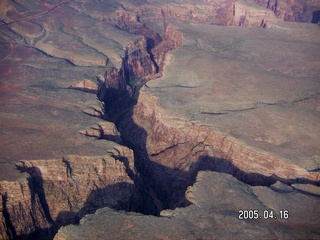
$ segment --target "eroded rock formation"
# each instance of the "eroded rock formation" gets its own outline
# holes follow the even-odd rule
[[[71,89],[74,89],[82,91],[91,93],[95,93],[96,94],[98,90],[98,84],[87,79],[82,80],[78,81],[68,87]]]
[[[13,239],[19,237],[24,238],[40,229],[43,230],[47,229],[51,227],[50,220],[52,219],[47,219],[46,212],[44,211],[48,210],[43,208],[40,198],[44,196],[36,192],[37,188],[32,183],[30,178],[24,178],[19,181],[15,182],[8,182],[2,181],[0,187],[1,187],[2,203],[3,207],[2,212],[5,218],[2,224],[7,224],[7,228],[4,235],[4,239]]]
[[[133,211],[139,211],[142,203],[139,192],[136,186],[140,183],[134,183],[136,173],[134,168],[133,155],[132,151],[124,147],[119,147],[110,152],[110,155],[94,157],[75,156],[75,155],[66,156],[61,159],[46,160],[24,161],[17,163],[18,168],[23,172],[29,173],[26,177],[14,182],[8,182],[2,181],[0,187],[2,198],[2,213],[6,220],[2,222],[2,226],[9,225],[7,230],[10,238],[21,238],[46,237],[55,232],[58,227],[66,224],[75,223],[85,214],[94,212],[96,209],[106,206],[120,210]]]
[[[149,80],[161,77],[165,61],[165,55],[170,51],[175,49],[182,44],[182,34],[173,28],[169,27],[166,30],[162,40],[157,45],[153,45],[159,40],[150,38],[142,37],[138,40],[130,44],[126,48],[125,57],[123,58],[122,67],[119,69],[111,69],[105,73],[105,80],[100,86],[98,96],[100,100],[106,103],[106,111],[108,115],[113,116],[110,118],[117,118],[113,115],[121,114],[121,109],[126,108],[135,101],[140,87]],[[148,41],[153,43],[150,46]]]
[[[261,7],[262,8],[257,8],[257,6],[253,6],[253,5],[245,1],[238,1],[240,2],[235,2],[233,5],[233,17],[228,21],[227,25],[235,26],[258,27],[256,26],[263,27],[268,27],[268,22],[271,21],[275,21],[275,17],[274,13],[269,11],[268,9]]]
[[[314,0],[305,0],[301,1],[293,0],[254,0],[254,2],[273,11],[276,17],[281,18],[287,21],[308,22],[316,23],[319,21],[319,17],[317,15],[318,10],[319,12],[320,5],[318,1]]]
[[[235,139],[220,132],[214,130],[209,127],[191,123],[170,117],[156,104],[156,98],[141,92],[137,102],[132,111],[123,116],[121,120],[117,119],[118,127],[122,133],[124,141],[128,142],[135,150],[136,156],[140,161],[144,162],[145,170],[153,179],[154,187],[158,192],[160,198],[162,197],[165,203],[165,208],[172,208],[185,205],[184,194],[186,187],[192,183],[196,174],[200,169],[226,172],[235,176],[239,179],[247,183],[255,185],[269,185],[273,183],[277,180],[287,183],[304,182],[310,182],[314,184],[319,184],[320,177],[318,172],[310,172],[287,161],[281,158],[251,147]]]
[[[147,239],[199,239],[229,239],[238,238],[243,239],[272,238],[297,238],[301,239],[318,238],[317,227],[319,220],[314,217],[320,213],[316,207],[319,202],[316,198],[304,195],[294,190],[287,192],[276,193],[266,187],[250,187],[227,174],[208,171],[199,172],[195,184],[188,189],[187,196],[193,204],[185,208],[178,208],[174,210],[161,211],[161,217],[147,216],[135,213],[125,214],[114,211],[108,208],[99,209],[95,214],[87,215],[81,220],[79,225],[71,225],[61,228],[54,239],[59,240],[88,239],[86,238],[104,239],[109,237],[113,239],[123,239],[132,238],[132,234],[138,238]],[[280,209],[285,209],[287,204],[285,199],[290,199],[290,202],[301,203],[297,209],[302,212],[310,212],[309,205],[313,210],[314,215],[305,214],[305,222],[301,222],[300,216],[295,216],[294,212],[289,212],[290,216],[286,221],[280,219]],[[261,217],[255,220],[239,220],[239,209],[256,209]],[[277,219],[262,216],[265,211],[272,212]],[[281,230],[282,225],[286,225],[286,231]],[[310,231],[300,231],[307,227]]]
[[[300,10],[290,13],[279,3],[256,1],[265,8],[243,1],[213,1],[188,1],[182,4],[159,3],[155,5],[133,3],[129,1],[97,3],[72,1],[57,13],[62,20],[43,14],[40,22],[25,21],[21,14],[12,22],[4,22],[1,26],[8,27],[3,31],[10,37],[20,37],[17,41],[61,60],[57,66],[66,65],[87,70],[96,67],[104,72],[104,77],[99,77],[99,88],[89,80],[79,81],[69,87],[97,94],[98,98],[104,102],[104,113],[100,109],[92,108],[85,112],[90,115],[108,119],[115,123],[118,131],[112,123],[100,123],[89,130],[79,130],[83,135],[111,141],[128,146],[113,145],[104,149],[109,155],[97,156],[66,155],[61,159],[20,161],[16,167],[26,175],[15,181],[1,181],[0,232],[1,239],[45,237],[48,233],[50,239],[60,226],[78,222],[84,215],[102,207],[110,207],[97,212],[97,216],[87,216],[81,223],[86,231],[92,230],[89,219],[108,225],[115,218],[126,228],[138,227],[157,228],[158,238],[162,237],[159,226],[163,223],[169,230],[164,234],[173,238],[181,237],[193,239],[200,234],[203,238],[218,237],[232,237],[244,227],[251,228],[243,237],[268,237],[281,236],[281,230],[269,233],[270,226],[260,223],[256,226],[243,222],[236,221],[237,209],[246,206],[249,210],[253,205],[237,205],[233,200],[242,195],[241,190],[245,191],[247,198],[263,210],[260,200],[275,209],[265,196],[270,192],[270,188],[254,190],[248,185],[269,186],[275,183],[279,185],[307,183],[319,186],[319,171],[308,171],[282,158],[253,147],[213,128],[170,116],[157,102],[157,98],[140,89],[148,81],[161,77],[168,61],[167,53],[183,45],[184,37],[178,27],[188,23],[201,23],[233,26],[268,27],[270,22],[275,21],[275,16],[289,20],[304,21],[305,18],[296,17]],[[215,187],[230,188],[227,182],[238,187],[230,190],[236,192],[223,212],[215,215],[216,219],[223,218],[225,221],[213,220],[206,214],[224,204],[218,199],[213,203],[208,200],[214,194],[204,182],[215,183],[213,179],[221,179]],[[169,219],[146,216],[142,217],[138,213],[127,215],[113,210],[133,211],[162,216],[181,216],[173,219],[174,226]],[[235,176],[238,180],[220,173],[210,176],[200,172],[195,188],[187,188],[195,182],[199,170],[210,170]],[[56,239],[72,239],[66,231],[83,227],[67,227],[59,232]],[[218,227],[211,229],[213,222],[221,226],[230,220],[232,224],[220,234]],[[110,224],[109,233],[116,229],[120,238],[127,236],[114,225]],[[160,210],[186,206],[192,204],[189,208],[165,212]],[[7,7],[7,13],[3,10],[2,15],[9,13],[13,16],[14,8]],[[29,68],[38,69],[40,64],[31,63]],[[67,11],[74,11],[70,20],[66,16]],[[151,231],[136,236],[148,236],[155,233]],[[8,48],[8,53],[3,59],[10,58],[12,51]],[[58,5],[43,5],[48,9],[58,7]],[[198,222],[194,215],[207,220]],[[186,221],[195,222],[189,226],[182,223]],[[208,49],[214,53],[226,50]],[[236,225],[236,229],[231,233],[226,232]],[[224,188],[220,193],[230,196]],[[276,193],[274,199],[284,201],[285,197],[279,199]],[[124,216],[129,223],[118,220]],[[107,221],[101,222],[106,213]],[[258,200],[253,193],[262,197]],[[172,230],[179,225],[179,231]],[[200,193],[203,186],[208,187]],[[88,232],[80,236],[85,238]],[[233,211],[230,218],[228,211]],[[187,211],[188,218],[183,217]],[[308,199],[312,203],[317,201]]]

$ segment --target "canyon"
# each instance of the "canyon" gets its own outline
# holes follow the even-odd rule
[[[320,30],[318,25],[320,4],[316,1],[238,1],[234,0],[178,1],[65,1],[37,1],[31,2],[6,0],[1,3],[1,72],[0,93],[1,103],[0,120],[1,124],[0,239],[193,239],[238,238],[242,239],[273,238],[319,238],[320,167],[319,148],[319,42]],[[259,210],[261,219],[239,220],[239,210]],[[265,210],[272,211],[277,218],[264,219]],[[279,211],[289,211],[289,218],[283,219]]]

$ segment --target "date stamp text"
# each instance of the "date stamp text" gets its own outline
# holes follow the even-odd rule
[[[245,220],[264,219],[276,219],[285,220],[289,219],[289,211],[287,210],[281,210],[277,211],[271,210],[267,210],[261,211],[256,209],[254,210],[239,210],[238,213],[238,219],[241,220]]]

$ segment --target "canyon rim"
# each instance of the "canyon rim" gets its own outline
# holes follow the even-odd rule
[[[0,130],[1,134],[0,159],[0,239],[260,239],[320,239],[320,156],[319,102],[320,82],[320,34],[319,19],[320,3],[315,0],[290,1],[286,0],[263,1],[258,0],[112,1],[86,1],[82,0],[60,1],[17,1],[5,0],[0,2],[0,77]]]

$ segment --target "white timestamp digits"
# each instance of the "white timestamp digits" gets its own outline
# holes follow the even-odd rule
[[[239,210],[238,213],[238,219],[241,220],[263,219],[278,219],[285,220],[289,219],[289,211],[287,210],[281,210],[278,212],[273,212],[275,211],[271,209],[269,210],[264,210],[261,216],[259,213],[259,210],[255,209],[257,210]]]
[[[257,210],[239,210],[239,214],[238,217],[240,220],[251,219],[258,219],[259,217],[259,211]]]
[[[280,219],[285,219],[285,220],[289,218],[289,211],[287,210],[281,210],[279,211],[280,217]]]

